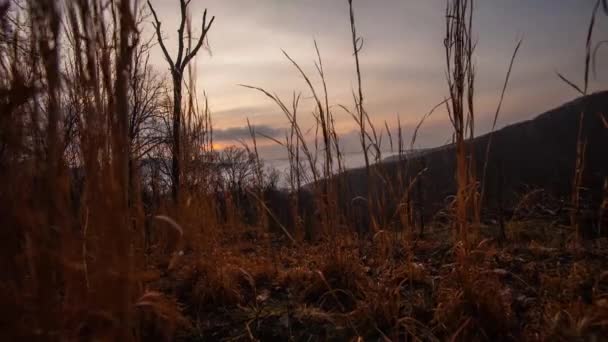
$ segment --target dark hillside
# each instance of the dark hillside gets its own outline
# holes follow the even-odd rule
[[[494,207],[502,198],[507,206],[512,205],[529,189],[542,189],[550,195],[557,198],[565,198],[570,196],[576,158],[576,150],[580,113],[584,111],[583,134],[587,141],[587,146],[583,187],[594,190],[586,195],[590,202],[597,204],[601,199],[601,191],[604,180],[608,174],[608,128],[604,127],[608,108],[608,92],[604,91],[575,100],[538,116],[534,119],[507,126],[495,132],[492,141],[486,179],[486,207]],[[455,153],[453,145],[447,145],[429,151],[416,158],[404,162],[388,161],[376,166],[376,170],[380,170],[389,176],[377,186],[381,187],[394,183],[398,168],[403,167],[407,170],[405,178],[415,176],[424,164],[428,169],[422,178],[424,191],[425,212],[429,215],[444,207],[446,198],[456,193],[455,177]],[[352,192],[350,196],[362,196],[367,188],[364,169],[356,169],[346,172],[346,178]],[[474,149],[478,179],[482,178],[486,149],[491,135],[487,134],[474,139],[471,143]]]

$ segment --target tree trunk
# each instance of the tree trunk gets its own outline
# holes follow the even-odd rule
[[[174,92],[173,117],[173,139],[172,168],[172,175],[173,179],[172,186],[172,193],[174,202],[177,204],[179,199],[181,168],[181,139],[180,135],[181,129],[181,111],[182,89],[182,79],[180,75],[174,72],[173,78]]]

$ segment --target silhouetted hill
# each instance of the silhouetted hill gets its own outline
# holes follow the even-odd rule
[[[527,190],[541,188],[551,195],[560,198],[570,197],[576,157],[577,139],[580,115],[584,111],[583,135],[587,142],[583,186],[590,189],[585,195],[591,202],[600,203],[603,181],[608,175],[608,129],[605,125],[608,120],[608,90],[580,98],[544,113],[531,120],[525,121],[507,126],[493,133],[486,180],[487,199],[486,206],[493,206],[502,198],[506,205],[511,205]],[[395,186],[396,175],[399,169],[410,177],[414,176],[424,165],[428,168],[422,179],[422,192],[427,214],[431,214],[444,207],[445,199],[456,193],[455,175],[455,145],[446,145],[425,152],[404,162],[394,161],[386,161],[374,168],[383,168],[388,177],[384,180],[376,179],[382,194],[387,186]],[[348,197],[363,196],[367,185],[364,169],[353,169],[343,175],[350,188]],[[474,152],[478,179],[481,180],[486,150],[490,135],[487,134],[476,138],[470,142]]]

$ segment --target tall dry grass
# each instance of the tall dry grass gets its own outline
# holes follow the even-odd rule
[[[579,116],[576,152],[576,164],[574,168],[574,173],[572,181],[571,200],[572,209],[570,215],[571,226],[576,230],[577,236],[577,244],[581,244],[579,238],[586,233],[582,231],[581,222],[581,191],[584,187],[583,180],[585,169],[587,145],[587,139],[585,135],[584,126],[586,111],[584,107]],[[585,50],[585,54],[583,78],[583,83],[581,87],[559,73],[557,74],[559,78],[583,96],[587,96],[589,89],[589,78],[592,65],[593,49],[593,35],[598,15],[600,10],[600,6],[603,6],[604,10],[608,14],[606,2],[602,0],[597,0],[594,5],[587,32]],[[596,45],[596,50],[601,44],[601,42]]]
[[[474,157],[466,140],[474,138],[475,118],[474,101],[475,79],[475,69],[473,61],[474,48],[475,48],[472,28],[474,2],[467,0],[448,1],[446,12],[446,35],[444,43],[446,52],[447,76],[450,98],[447,108],[454,130],[454,139],[456,147],[457,172],[456,176],[457,184],[455,223],[455,230],[465,250],[469,249],[469,220],[476,203],[476,176],[472,161]]]
[[[3,3],[1,58],[6,77],[3,81],[3,109],[2,160],[8,162],[2,167],[3,183],[2,199],[10,214],[1,219],[11,239],[5,242],[14,248],[6,259],[8,268],[18,270],[2,282],[7,288],[8,301],[22,309],[10,320],[12,329],[4,332],[11,338],[34,338],[48,340],[95,338],[130,341],[141,336],[136,327],[141,323],[142,313],[151,308],[159,310],[172,302],[160,300],[157,307],[153,304],[141,278],[146,268],[145,252],[147,219],[143,216],[138,171],[133,171],[142,156],[137,149],[153,149],[158,141],[137,127],[142,119],[135,104],[146,95],[143,106],[149,106],[160,93],[158,88],[143,88],[134,79],[147,75],[150,70],[139,71],[133,59],[140,51],[141,22],[138,3],[126,0],[107,4],[97,1],[81,0],[67,3],[49,0]],[[175,315],[169,317],[156,313],[160,321],[175,320]],[[142,140],[150,141],[147,146],[139,145]]]

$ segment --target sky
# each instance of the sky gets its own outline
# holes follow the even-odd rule
[[[332,110],[346,151],[356,151],[358,146],[354,120],[338,105],[354,108],[352,92],[356,84],[355,64],[352,51],[347,0],[193,0],[190,5],[193,27],[199,28],[204,9],[216,17],[208,37],[210,51],[201,51],[195,62],[198,92],[207,92],[213,117],[217,147],[235,144],[247,136],[247,119],[265,134],[282,138],[289,122],[274,104],[259,92],[239,86],[243,84],[265,88],[289,102],[294,91],[302,93],[303,99],[299,113],[303,128],[313,127],[312,100],[303,79],[280,51],[285,50],[310,75],[316,87],[321,86],[313,63],[316,57],[314,41],[318,43],[323,59]],[[499,127],[533,117],[577,97],[577,93],[558,79],[556,72],[562,73],[577,83],[582,83],[584,64],[586,32],[595,0],[479,0],[475,2],[474,35],[478,43],[474,61],[477,67],[476,100],[477,134],[489,131],[513,50],[519,38],[523,40],[498,122]],[[421,117],[448,95],[445,76],[444,23],[446,0],[354,0],[358,33],[364,40],[361,62],[366,108],[379,130],[385,122],[396,130],[398,115],[407,138]],[[451,139],[448,114],[443,109],[434,113],[425,123],[418,136],[416,147],[440,146]],[[150,0],[158,13],[169,50],[174,55],[179,17],[179,0]],[[589,89],[596,91],[608,88],[608,64],[600,62]],[[601,15],[594,35],[596,41],[608,39],[608,17]],[[168,71],[160,47],[155,47],[151,62],[161,72]],[[269,156],[281,149],[276,144],[260,139],[262,155]],[[599,50],[598,60],[607,60],[608,47]],[[153,34],[151,21],[146,33]]]

